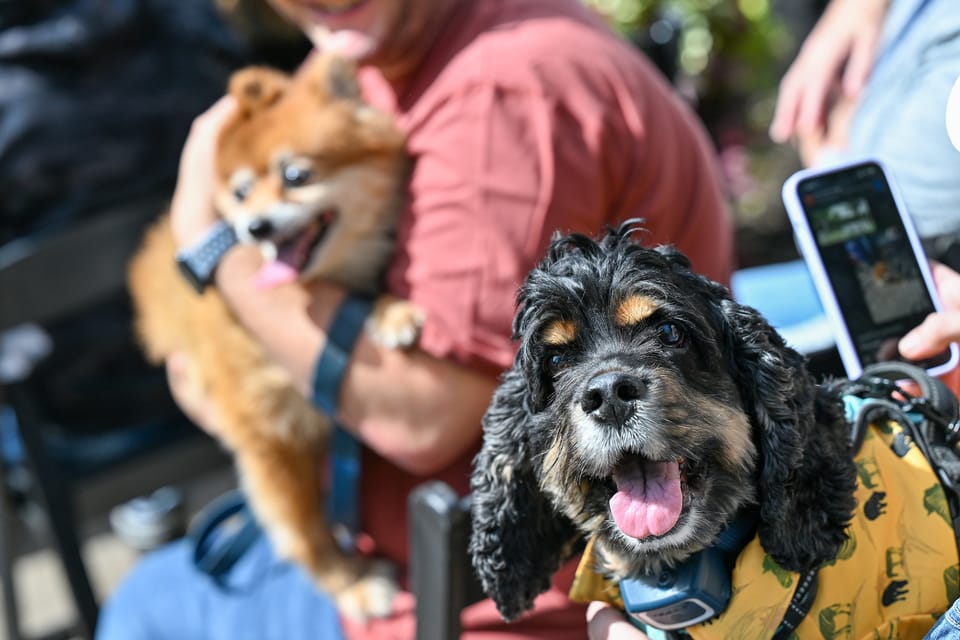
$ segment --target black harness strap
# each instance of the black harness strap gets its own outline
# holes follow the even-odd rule
[[[818,589],[818,570],[813,570],[802,576],[798,582],[795,592],[781,622],[770,640],[787,640],[801,624],[811,609],[816,597]],[[669,640],[678,640],[691,637],[684,629],[673,632],[660,632]]]
[[[845,382],[838,386],[841,393],[862,398],[865,402],[852,421],[854,439],[862,439],[862,432],[874,421],[884,418],[897,422],[919,449],[940,481],[947,499],[956,540],[960,550],[960,410],[957,399],[945,384],[915,366],[900,362],[884,362],[868,366],[859,380]],[[903,390],[895,381],[905,379],[912,381],[920,388],[921,396],[915,396]],[[854,452],[858,447],[858,442],[854,446]]]
[[[803,576],[799,581],[793,597],[781,622],[771,640],[785,640],[795,631],[809,612],[816,598],[818,587],[817,570],[812,570]]]

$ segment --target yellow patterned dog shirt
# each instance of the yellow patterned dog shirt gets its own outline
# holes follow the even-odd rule
[[[800,639],[920,639],[958,596],[958,553],[945,493],[922,453],[893,421],[870,426],[856,460],[858,473],[857,508],[848,530],[849,538],[836,558],[819,570],[817,596],[810,610],[793,635]],[[758,639],[771,638],[784,617],[800,576],[779,567],[764,551],[756,536],[739,555],[732,577],[732,595],[729,606],[719,617],[684,630],[695,640]],[[603,579],[594,571],[593,546],[588,544],[569,595],[575,601],[605,600],[623,608],[617,585]]]

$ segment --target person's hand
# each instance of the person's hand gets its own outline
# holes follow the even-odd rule
[[[190,362],[185,354],[178,352],[170,355],[166,360],[166,369],[169,387],[175,402],[187,417],[192,422],[212,436],[216,436],[218,432],[213,405],[200,391],[190,378]]]
[[[626,618],[624,614],[607,603],[595,601],[588,606],[586,617],[589,640],[649,640],[648,636],[630,623]]]
[[[781,81],[775,112],[770,129],[770,136],[776,142],[785,142],[793,138],[799,138],[802,146],[812,146],[808,137],[813,135],[819,140],[832,138],[826,130],[830,113],[837,104],[843,103],[847,112],[862,89],[874,65],[877,46],[882,30],[889,0],[833,0],[803,44],[796,58]]]
[[[900,341],[898,347],[901,355],[909,359],[919,359],[933,355],[941,351],[952,342],[960,342],[960,274],[944,265],[932,261],[931,268],[933,277],[943,305],[943,311],[929,315],[922,323],[904,336]]]
[[[205,112],[195,119],[181,153],[177,183],[170,209],[171,225],[177,247],[182,248],[195,243],[214,225],[218,218],[213,204],[218,181],[215,162],[217,140],[224,123],[235,114],[237,108],[236,101],[230,96],[224,96]]]

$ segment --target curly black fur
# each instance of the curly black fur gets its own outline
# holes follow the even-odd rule
[[[854,509],[855,467],[848,452],[846,428],[837,394],[816,387],[799,354],[792,350],[755,310],[735,303],[724,287],[692,272],[687,258],[669,247],[645,248],[631,239],[639,224],[630,220],[597,241],[578,234],[555,238],[546,257],[521,286],[513,332],[521,344],[513,368],[506,373],[485,417],[483,447],[474,464],[471,555],[481,582],[505,618],[512,619],[531,607],[534,597],[548,588],[550,576],[581,539],[593,536],[601,559],[601,571],[618,580],[678,562],[711,543],[736,512],[747,505],[760,504],[760,543],[784,569],[804,572],[834,557],[845,539],[845,530]],[[659,463],[680,465],[683,501],[678,521],[667,533],[636,539],[620,531],[609,508],[617,466]],[[618,382],[608,404],[598,399],[610,377]]]

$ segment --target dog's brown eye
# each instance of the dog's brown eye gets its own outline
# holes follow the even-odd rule
[[[658,325],[656,329],[659,340],[667,346],[678,347],[682,345],[684,340],[684,335],[678,326],[668,322]]]
[[[239,202],[243,202],[249,194],[252,188],[252,183],[248,182],[244,182],[234,186],[233,191],[233,197]]]
[[[545,361],[545,366],[549,373],[556,374],[567,366],[567,359],[561,354],[555,353],[548,356]]]
[[[282,168],[282,176],[284,188],[295,188],[305,185],[311,177],[311,173],[309,168],[292,164],[285,164]]]
[[[229,183],[232,197],[238,202],[242,202],[247,199],[254,187],[256,177],[252,170],[248,168],[241,168],[232,172],[229,179]]]

